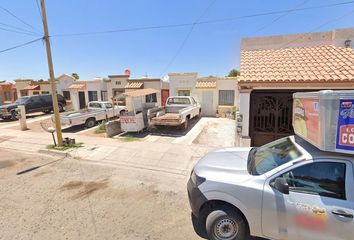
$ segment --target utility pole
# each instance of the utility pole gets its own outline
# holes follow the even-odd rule
[[[61,127],[60,118],[58,106],[58,102],[56,86],[54,72],[52,58],[50,41],[46,14],[45,4],[45,0],[41,0],[41,6],[42,18],[44,30],[44,38],[46,45],[47,58],[48,62],[49,71],[51,88],[53,104],[53,108],[55,119],[55,125],[57,137],[57,142],[58,146],[62,146],[63,142]]]

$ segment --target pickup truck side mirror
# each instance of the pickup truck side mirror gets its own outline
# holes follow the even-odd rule
[[[282,177],[278,177],[277,179],[276,177],[274,184],[273,183],[274,188],[278,190],[280,192],[287,195],[289,194],[289,186],[285,179]]]

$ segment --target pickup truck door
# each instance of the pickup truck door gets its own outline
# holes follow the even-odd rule
[[[28,113],[36,112],[41,111],[41,107],[43,103],[41,100],[40,96],[34,96],[30,97],[28,101],[26,103],[26,109]]]
[[[353,176],[353,164],[349,161],[345,161],[325,159],[315,161],[294,167],[278,176],[283,177],[289,185],[289,194],[283,194],[274,189],[273,199],[274,203],[272,208],[270,190],[266,185],[265,190],[269,193],[264,195],[264,200],[263,207],[269,207],[263,212],[262,221],[264,234],[269,237],[276,239],[298,239],[321,240],[340,240],[351,239],[354,234],[354,224],[353,219],[354,209]],[[270,229],[271,224],[264,222],[272,216],[276,219],[275,229]],[[271,189],[272,181],[269,186]]]

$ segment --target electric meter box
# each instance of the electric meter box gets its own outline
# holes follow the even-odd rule
[[[354,90],[324,90],[316,92],[304,92],[294,93],[293,98],[293,127],[296,135],[297,135],[314,145],[321,150],[326,151],[354,154]]]

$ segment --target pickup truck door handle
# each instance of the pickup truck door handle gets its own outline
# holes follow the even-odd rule
[[[353,214],[347,213],[345,211],[341,210],[334,210],[333,209],[332,214],[337,215],[339,216],[353,219]]]

